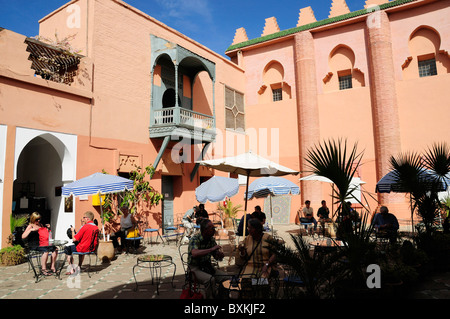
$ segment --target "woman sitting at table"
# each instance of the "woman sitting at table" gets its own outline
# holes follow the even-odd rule
[[[239,247],[241,257],[242,257],[247,261],[242,272],[245,275],[254,275],[258,277],[267,278],[272,276],[276,276],[277,272],[273,269],[275,265],[275,261],[276,257],[269,248],[274,239],[270,234],[263,232],[263,226],[259,219],[251,218],[248,222],[248,235]]]
[[[50,225],[43,226],[41,223],[41,216],[38,212],[33,212],[30,217],[30,222],[26,229],[22,235],[22,239],[26,239],[28,243],[28,247],[32,250],[43,252],[41,259],[41,270],[43,274],[47,276],[52,275],[52,273],[56,273],[56,269],[55,265],[57,256],[57,247],[49,245],[49,235]],[[51,258],[51,272],[47,270],[47,264],[48,256],[50,252],[52,253]]]

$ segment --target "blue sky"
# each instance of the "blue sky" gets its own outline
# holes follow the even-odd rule
[[[153,17],[222,55],[232,42],[237,28],[245,27],[249,39],[258,38],[262,33],[266,18],[275,17],[281,30],[289,29],[296,26],[300,9],[308,6],[312,7],[317,20],[322,20],[328,18],[332,0],[284,0],[278,1],[268,0],[138,0],[124,0],[129,4]],[[38,34],[38,20],[70,0],[0,0],[0,26],[30,37]],[[345,0],[351,12],[363,9],[366,0]]]

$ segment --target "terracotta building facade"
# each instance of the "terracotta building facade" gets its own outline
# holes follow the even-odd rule
[[[157,171],[149,183],[165,197],[161,204],[148,210],[143,217],[149,226],[160,227],[162,219],[177,219],[196,203],[195,188],[212,175],[230,175],[198,166],[196,160],[235,155],[249,149],[282,165],[309,174],[304,158],[309,148],[328,138],[345,138],[350,145],[356,142],[365,155],[357,176],[366,183],[360,186],[378,198],[369,202],[371,212],[380,204],[388,205],[405,223],[410,218],[408,203],[403,194],[374,195],[376,181],[389,171],[389,157],[404,151],[422,150],[435,142],[449,140],[450,134],[446,124],[450,114],[450,56],[449,1],[418,0],[366,1],[364,10],[350,12],[344,0],[331,2],[329,19],[316,21],[312,7],[300,9],[298,24],[291,29],[280,31],[275,17],[268,18],[260,38],[248,40],[244,27],[237,29],[233,42],[226,52],[229,60],[120,0],[73,0],[40,20],[40,39],[31,39],[7,29],[0,29],[0,205],[2,248],[7,244],[10,214],[39,210],[52,225],[54,238],[64,238],[67,227],[81,225],[81,216],[87,209],[99,213],[90,196],[69,201],[61,195],[61,186],[102,170],[125,177],[136,167],[154,166]],[[298,176],[286,176],[301,187],[301,195],[283,199],[280,205],[285,222],[295,222],[297,211],[308,198],[316,210],[324,198],[331,204],[330,184],[300,181]],[[72,37],[71,46],[77,52],[68,55],[56,44],[41,40],[55,37],[55,29],[59,38]],[[239,194],[231,199],[237,204],[243,204],[245,187],[241,187]],[[206,203],[208,212],[216,211],[217,203]],[[264,204],[263,198],[248,205]]]

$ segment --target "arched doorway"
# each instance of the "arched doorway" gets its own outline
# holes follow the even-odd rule
[[[54,233],[58,222],[59,208],[61,204],[62,197],[58,191],[58,187],[62,186],[62,163],[54,147],[47,141],[40,137],[36,137],[27,144],[21,153],[17,165],[17,177],[14,182],[13,191],[13,197],[16,203],[15,214],[30,214],[37,211],[42,217],[41,223],[45,224],[50,224]]]
[[[61,186],[75,180],[77,137],[72,135],[18,128],[16,134],[15,178],[13,188],[13,199],[15,203],[14,214],[29,214],[35,211],[40,213],[44,223],[51,223],[53,239],[67,239],[66,231],[75,221],[74,206],[69,210],[65,208],[65,198],[61,196]]]

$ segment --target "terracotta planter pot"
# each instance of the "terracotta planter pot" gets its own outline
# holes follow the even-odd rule
[[[224,219],[224,228],[227,229],[234,229],[233,219],[229,217],[228,217]]]
[[[115,255],[114,248],[112,241],[105,241],[101,240],[100,239],[98,248],[97,253],[98,258],[104,262],[109,262],[113,259]]]

